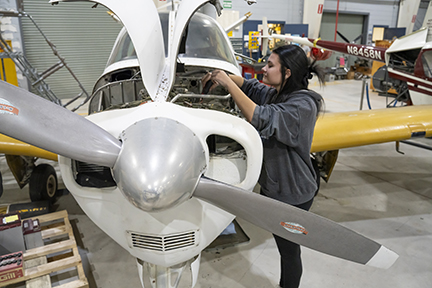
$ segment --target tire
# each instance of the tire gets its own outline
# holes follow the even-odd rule
[[[55,169],[51,165],[47,164],[41,164],[36,166],[32,172],[30,179],[29,186],[29,192],[31,201],[53,200],[56,194],[58,185],[57,177]]]

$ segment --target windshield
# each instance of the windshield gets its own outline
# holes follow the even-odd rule
[[[234,55],[231,51],[229,41],[225,39],[224,31],[220,29],[215,20],[207,15],[197,13],[192,16],[187,33],[188,36],[186,40],[186,53],[177,55],[181,58],[185,57],[198,58],[215,59],[229,62],[237,66]],[[131,59],[136,59],[136,53],[131,40],[128,34],[124,33],[119,40],[113,50],[112,55],[108,61],[107,66],[119,61]],[[168,40],[168,20],[169,18],[167,13],[159,13],[163,35],[165,50],[165,55],[167,58],[168,52],[167,44]]]
[[[227,61],[236,65],[236,61],[224,34],[225,32],[219,28],[215,20],[207,15],[201,14],[195,14],[190,21],[186,43],[186,54],[180,54],[179,57],[207,58]]]

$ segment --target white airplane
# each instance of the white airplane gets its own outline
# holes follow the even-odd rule
[[[90,116],[84,118],[29,92],[0,81],[0,132],[9,136],[57,154],[64,184],[90,219],[136,259],[142,287],[177,287],[183,270],[190,265],[192,273],[191,288],[197,283],[201,251],[207,247],[237,216],[282,237],[314,250],[357,263],[383,268],[389,268],[398,258],[397,254],[376,242],[327,219],[252,192],[260,172],[262,160],[261,140],[256,130],[243,119],[228,95],[219,87],[214,93],[219,95],[202,95],[201,77],[210,69],[221,69],[240,76],[240,71],[228,38],[222,27],[211,17],[195,12],[208,1],[218,8],[217,1],[199,0],[184,0],[167,13],[159,13],[152,0],[101,0],[96,2],[113,11],[125,27],[119,34],[103,76],[97,81],[89,107]],[[68,1],[50,0],[55,3]]]

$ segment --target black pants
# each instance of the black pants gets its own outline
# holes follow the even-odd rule
[[[281,276],[279,284],[282,288],[298,288],[299,286],[302,273],[302,265],[301,256],[300,245],[292,242],[273,234],[280,254],[281,260]],[[312,205],[313,199],[305,203],[298,205],[294,205],[294,206],[304,210],[308,211]]]

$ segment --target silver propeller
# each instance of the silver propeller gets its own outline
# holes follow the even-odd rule
[[[120,141],[103,129],[83,117],[76,114],[62,107],[22,89],[0,80],[0,133],[60,155],[77,160],[109,167],[113,167],[119,153],[121,145]]]
[[[280,202],[236,187],[212,180],[201,176],[205,165],[204,149],[190,129],[174,120],[163,118],[144,119],[126,129],[122,136],[124,144],[103,129],[84,118],[25,90],[0,81],[0,132],[9,136],[72,159],[113,168],[115,179],[122,192],[133,205],[145,211],[160,211],[171,207],[194,196],[209,202],[270,232],[309,248],[334,256],[362,264],[385,268],[391,266],[398,257],[396,253],[371,240],[327,219]],[[137,166],[131,167],[132,162]]]

